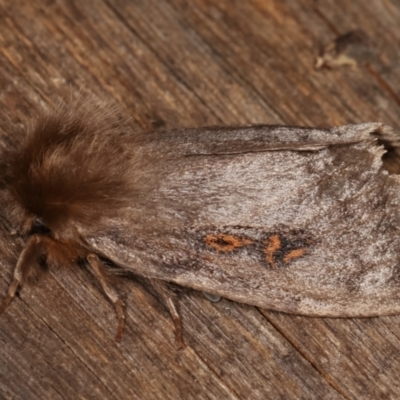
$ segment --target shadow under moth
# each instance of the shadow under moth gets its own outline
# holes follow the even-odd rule
[[[118,339],[124,330],[125,307],[112,278],[127,272],[149,279],[166,304],[174,322],[177,341],[182,344],[181,325],[173,294],[168,287],[169,282],[233,300],[283,312],[313,316],[362,317],[400,313],[400,165],[399,161],[400,135],[382,123],[368,123],[324,129],[276,126],[212,127],[144,132],[135,127],[114,108],[92,98],[68,105],[58,106],[40,116],[28,130],[24,140],[3,156],[1,167],[1,202],[12,225],[26,243],[18,259],[8,292],[0,304],[0,312],[4,312],[21,286],[35,276],[42,267],[85,265],[97,280],[114,307],[118,318]]]

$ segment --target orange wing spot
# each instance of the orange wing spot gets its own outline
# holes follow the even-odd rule
[[[242,238],[238,236],[220,233],[221,234],[209,234],[205,236],[204,241],[208,246],[213,247],[216,251],[221,252],[230,252],[234,250],[253,243],[252,239]]]
[[[285,255],[283,259],[284,263],[287,263],[296,258],[302,257],[307,251],[307,249],[305,248],[298,248],[300,249],[296,249],[292,250]]]
[[[275,234],[271,236],[264,242],[268,245],[264,248],[264,252],[265,256],[267,262],[273,266],[276,266],[275,253],[280,250],[282,245],[281,240],[279,236]]]

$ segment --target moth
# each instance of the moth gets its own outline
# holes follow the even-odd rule
[[[182,342],[181,325],[175,297],[168,287],[169,282],[233,300],[283,312],[313,316],[364,317],[400,313],[400,219],[399,134],[383,123],[366,123],[325,129],[260,125],[143,131],[137,128],[116,109],[98,100],[88,99],[56,107],[38,117],[21,142],[2,156],[0,202],[12,225],[26,243],[18,259],[8,291],[0,306],[3,313],[24,283],[35,277],[43,267],[85,265],[97,280],[106,296],[114,306],[118,320],[117,338],[121,337],[125,321],[125,306],[113,279],[126,272],[149,279],[166,304],[174,321],[177,340]]]

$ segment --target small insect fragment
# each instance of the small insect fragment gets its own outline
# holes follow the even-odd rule
[[[376,52],[371,46],[365,33],[360,30],[354,30],[338,37],[333,41],[326,45],[320,55],[317,59],[315,67],[317,69],[328,68],[333,69],[345,66],[349,66],[353,68],[357,67],[357,65],[369,62],[373,59],[376,54]]]

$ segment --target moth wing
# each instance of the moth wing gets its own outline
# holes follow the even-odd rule
[[[382,164],[383,142],[388,148],[397,146],[399,136],[381,124],[363,124],[334,129],[330,131],[311,129],[263,127],[222,130],[172,131],[148,143],[148,150],[157,152],[175,147],[175,156],[163,161],[156,172],[159,179],[151,192],[116,217],[108,231],[85,237],[91,247],[123,268],[144,276],[162,279],[238,301],[285,312],[319,316],[367,316],[400,313],[400,244],[399,225],[400,185],[399,176],[389,174]]]

